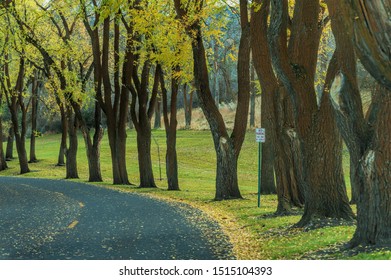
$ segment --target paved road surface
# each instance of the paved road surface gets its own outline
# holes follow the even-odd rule
[[[64,260],[69,259],[113,259],[117,260],[126,259],[231,259],[231,247],[215,222],[209,220],[199,211],[180,204],[172,204],[135,194],[124,193],[80,183],[58,180],[0,177],[0,259],[35,259],[39,260],[58,259]]]

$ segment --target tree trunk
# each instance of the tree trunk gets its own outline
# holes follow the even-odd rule
[[[19,160],[20,170],[20,174],[24,174],[30,172],[30,170],[28,166],[27,154],[24,142],[24,139],[18,134],[20,133],[15,133],[15,137],[17,150]]]
[[[65,155],[67,148],[68,128],[68,123],[64,107],[62,104],[59,104],[61,119],[61,140],[58,157],[57,166],[65,166]]]
[[[191,89],[189,93],[189,97],[187,96],[188,94],[187,88],[188,88],[187,84],[184,84],[183,87],[184,108],[185,116],[185,129],[190,129],[191,127],[192,114],[193,100],[193,89]]]
[[[151,131],[149,122],[143,124],[141,123],[140,129],[137,133],[137,138],[138,158],[139,164],[140,184],[139,188],[155,188],[156,186],[155,182],[152,168],[151,151]]]
[[[289,214],[292,210],[292,207],[303,207],[304,203],[304,195],[302,173],[301,151],[300,144],[297,134],[293,128],[293,111],[292,104],[284,88],[270,90],[272,100],[268,101],[274,103],[274,108],[269,112],[275,115],[272,125],[275,130],[275,136],[272,129],[269,137],[267,138],[269,142],[273,139],[275,153],[274,166],[276,177],[278,204],[276,214],[283,215]]]
[[[261,126],[265,129],[266,133],[266,141],[262,145],[262,154],[261,187],[262,185],[261,192],[263,194],[275,194],[276,192],[274,173],[275,147],[274,149],[275,141],[272,135],[274,134],[273,129],[275,129],[273,122],[274,121],[271,117],[274,103],[272,93],[268,92],[267,94],[266,92],[261,95],[262,100],[261,115]],[[255,96],[252,96],[253,102],[255,108]]]
[[[250,94],[250,75],[249,71],[250,65],[250,27],[248,13],[248,4],[246,0],[240,0],[240,9],[241,35],[240,41],[237,70],[238,76],[238,103],[235,117],[233,133],[229,136],[223,118],[218,109],[214,101],[210,88],[205,48],[203,43],[203,39],[200,22],[196,20],[192,25],[186,27],[187,33],[193,38],[192,45],[195,83],[200,104],[204,114],[209,124],[215,146],[217,166],[216,169],[216,187],[215,200],[219,200],[237,198],[242,198],[239,190],[237,174],[237,162],[244,139],[247,126]],[[180,0],[174,0],[175,7],[178,17],[183,20],[188,16],[188,10],[185,10]],[[202,8],[200,1],[195,1],[195,8],[197,13],[200,13]]]
[[[312,129],[312,142],[308,144],[311,150],[304,167],[307,171],[305,181],[307,188],[305,192],[305,202],[304,214],[297,226],[306,226],[313,218],[320,217],[325,217],[338,218],[348,220],[353,220],[354,216],[349,204],[342,168],[342,140],[335,122],[332,112],[331,104],[328,95],[324,94],[321,101],[321,106],[316,123]]]
[[[71,108],[69,107],[68,106],[67,111],[68,130],[69,140],[69,146],[67,150],[66,151],[66,179],[74,179],[79,178],[78,174],[77,165],[77,154],[78,144],[77,133],[78,123],[77,119],[74,115]]]
[[[391,73],[390,69],[391,65],[391,51],[390,47],[391,43],[391,39],[390,35],[391,31],[390,11],[391,5],[390,1],[370,1],[366,0],[358,1],[346,1],[341,1],[337,4],[339,13],[346,28],[352,31],[350,35],[354,38],[354,46],[355,52],[367,71],[381,84],[391,91]]]
[[[216,171],[216,187],[215,200],[222,200],[236,198],[241,198],[241,194],[239,190],[237,174],[237,160],[235,156],[232,140],[230,138],[220,137],[220,140],[216,149],[217,173]]]
[[[162,69],[159,64],[157,71],[158,71],[160,83],[162,89],[163,103],[163,113],[165,126],[167,150],[166,151],[166,172],[168,183],[168,190],[179,190],[178,173],[178,168],[176,146],[177,122],[177,99],[179,87],[178,79],[174,77],[174,73],[180,71],[179,66],[173,67],[172,71],[171,88],[171,99],[170,106],[168,104],[167,91],[164,84],[164,78]],[[169,119],[168,106],[170,109],[170,117]]]
[[[7,140],[6,151],[6,160],[9,161],[13,159],[14,159],[13,154],[13,145],[15,136],[14,133],[13,127],[12,124],[10,128],[9,128]]]
[[[305,192],[305,212],[297,226],[304,226],[310,223],[313,218],[344,218],[351,220],[353,215],[346,197],[346,192],[340,188],[344,188],[342,168],[339,161],[340,157],[335,153],[341,153],[338,134],[331,124],[333,123],[333,117],[330,110],[325,102],[318,108],[314,85],[317,60],[317,56],[321,33],[323,26],[319,20],[319,16],[322,10],[317,0],[305,1],[296,1],[289,42],[287,46],[288,6],[288,0],[278,1],[273,0],[270,26],[269,41],[273,65],[278,77],[286,89],[292,101],[296,131],[300,144],[299,160],[302,164],[300,181]],[[323,151],[323,155],[334,155],[333,161],[326,162],[325,156],[319,158],[318,154]],[[324,170],[325,173],[319,174],[319,170]],[[329,123],[325,126],[325,120]],[[329,190],[324,193],[324,189]]]
[[[28,162],[33,163],[38,162],[36,155],[36,141],[37,125],[38,103],[38,92],[40,89],[40,81],[38,81],[38,78],[36,73],[35,75],[32,88],[31,106],[31,125],[30,146],[30,161]]]
[[[391,244],[391,190],[389,183],[391,176],[389,165],[391,157],[391,142],[389,109],[391,109],[391,92],[385,88],[378,86],[373,94],[372,103],[364,117],[362,102],[356,79],[356,62],[354,46],[358,42],[353,40],[356,35],[361,35],[365,38],[355,38],[359,41],[368,40],[368,46],[373,50],[365,53],[366,59],[381,60],[388,57],[378,54],[385,50],[380,51],[369,43],[371,38],[365,34],[368,30],[360,34],[361,22],[362,18],[358,17],[357,26],[351,24],[349,14],[346,10],[346,3],[333,0],[327,1],[332,21],[332,27],[337,47],[335,51],[338,63],[339,71],[332,84],[330,95],[339,128],[349,150],[354,171],[351,184],[355,184],[358,191],[357,204],[357,227],[354,235],[350,243],[351,247],[362,245],[375,245],[379,246]],[[371,70],[377,72],[374,76],[383,87],[387,83],[386,75],[382,75],[381,69],[383,64],[379,62]],[[366,23],[366,28],[380,21],[381,16]],[[362,6],[361,8],[372,8],[381,2]],[[382,35],[379,31],[372,36]],[[374,65],[364,66],[371,68]]]
[[[391,156],[391,118],[389,113],[391,109],[391,91],[381,87],[378,98],[380,99],[377,117],[374,123],[374,130],[373,139],[362,156],[360,163],[357,167],[358,172],[357,176],[359,181],[359,197],[357,201],[357,227],[351,243],[352,246],[361,245],[391,245],[391,190],[390,186],[391,178],[391,170],[389,167]]]
[[[176,143],[176,131],[172,130],[169,134],[167,138],[167,142],[166,163],[166,172],[168,183],[168,190],[179,190],[178,173],[178,164],[177,160]]]
[[[132,118],[138,120],[135,124],[137,135],[137,142],[140,179],[140,188],[155,188],[156,186],[154,179],[151,155],[151,120],[156,102],[157,95],[159,84],[159,77],[157,68],[155,71],[153,87],[151,97],[149,98],[148,92],[150,69],[150,61],[145,61],[144,64],[140,81],[137,75],[137,70],[136,68],[133,74],[133,80],[137,81],[138,86],[136,86],[136,91],[133,87],[132,93],[133,97],[132,102]],[[139,108],[137,116],[136,114],[135,107],[136,97],[138,100]]]
[[[103,137],[103,129],[101,126],[101,109],[99,103],[95,101],[94,133],[93,140],[92,140],[87,127],[81,114],[79,106],[75,104],[76,109],[77,111],[76,116],[80,124],[81,129],[84,140],[85,141],[87,157],[88,161],[89,177],[88,182],[102,182],[102,179],[100,163],[100,147],[101,141]]]
[[[28,164],[27,153],[25,145],[25,128],[22,128],[22,133],[19,132],[18,116],[17,115],[18,113],[15,105],[13,110],[11,110],[11,117],[15,135],[15,139],[20,168],[20,174],[22,174],[30,172],[30,170]],[[22,127],[27,125],[26,124],[25,113],[22,113]]]
[[[300,206],[300,200],[296,200],[300,195],[297,190],[297,183],[293,159],[289,150],[291,146],[288,136],[286,132],[291,126],[289,106],[289,102],[286,97],[286,93],[280,89],[272,68],[270,54],[267,42],[267,20],[269,12],[270,1],[265,1],[257,0],[256,4],[261,5],[261,9],[255,9],[255,5],[251,10],[251,39],[253,59],[253,64],[262,88],[261,125],[266,131],[266,141],[263,145],[262,154],[262,167],[263,165],[261,180],[262,191],[266,194],[271,193],[276,193],[276,185],[274,177],[276,177],[279,199],[278,213],[285,213],[290,211],[290,205]]]
[[[154,128],[155,129],[161,128],[161,102],[160,97],[157,101],[155,109],[155,113]]]
[[[3,145],[3,136],[4,138],[3,131],[3,125],[2,114],[0,114],[0,171],[4,170],[8,168],[4,152]],[[0,105],[2,105],[2,94],[0,94]]]
[[[130,184],[128,177],[126,165],[126,127],[128,119],[129,101],[129,87],[133,70],[132,69],[134,65],[132,39],[133,41],[133,30],[131,25],[125,24],[126,32],[124,53],[122,65],[122,81],[120,78],[120,69],[121,65],[120,54],[120,21],[116,20],[112,21],[110,15],[103,20],[103,25],[101,29],[91,26],[87,19],[83,20],[84,25],[91,39],[94,64],[94,77],[96,93],[96,99],[106,116],[108,137],[112,163],[112,175],[114,184]],[[114,36],[114,47],[113,52],[114,60],[114,71],[110,72],[110,38]],[[101,128],[96,129],[95,135],[99,138]],[[114,25],[114,33],[109,29],[112,22]],[[100,17],[98,11],[95,11],[95,16]],[[116,17],[120,18],[120,14],[118,10]],[[98,149],[98,143],[95,143],[95,149]],[[90,153],[97,155],[98,151]],[[102,34],[99,33],[102,29]]]
[[[11,120],[15,137],[16,146],[19,160],[20,169],[20,173],[22,174],[30,172],[28,164],[27,154],[25,144],[25,139],[27,127],[26,118],[27,110],[25,107],[23,99],[23,95],[25,72],[25,61],[23,57],[20,58],[18,77],[15,86],[13,90],[11,90],[11,85],[9,73],[9,65],[7,61],[4,67],[5,67],[5,75],[7,80],[8,90],[6,90],[7,96],[7,101],[11,116]],[[21,110],[21,123],[19,128],[18,109],[19,107]]]

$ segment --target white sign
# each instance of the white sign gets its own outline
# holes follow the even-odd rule
[[[256,142],[259,143],[265,143],[266,138],[265,137],[265,129],[263,128],[256,128]]]

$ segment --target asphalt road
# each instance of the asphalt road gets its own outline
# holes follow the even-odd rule
[[[59,260],[78,259],[102,260],[107,259],[120,260],[127,259],[150,260],[191,259],[232,259],[231,248],[226,237],[215,222],[208,220],[202,212],[181,204],[172,204],[140,195],[120,192],[86,184],[67,181],[8,177],[0,177],[0,259],[15,260],[19,259],[46,260],[55,259]]]

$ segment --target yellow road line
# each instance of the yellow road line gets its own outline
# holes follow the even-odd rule
[[[82,208],[86,206],[81,202],[78,203],[81,209]]]
[[[75,220],[70,224],[68,225],[68,229],[72,229],[79,223],[77,222],[79,221]]]

